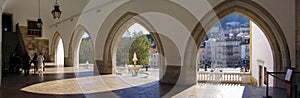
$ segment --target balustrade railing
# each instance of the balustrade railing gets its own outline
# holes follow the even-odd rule
[[[212,82],[229,83],[249,83],[251,82],[250,79],[251,76],[250,73],[238,72],[198,72],[198,82]]]

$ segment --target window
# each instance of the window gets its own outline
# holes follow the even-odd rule
[[[245,49],[246,52],[249,52],[250,48],[249,50],[249,46],[246,46]]]
[[[28,30],[27,35],[30,36],[38,37],[42,37],[42,28],[38,28],[37,25],[37,21],[32,21],[28,20],[27,22]]]

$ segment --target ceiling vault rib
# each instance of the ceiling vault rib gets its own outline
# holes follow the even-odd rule
[[[78,17],[82,14],[85,14],[92,11],[97,10],[98,13],[99,11],[100,13],[101,9],[99,10],[97,9],[104,7],[108,5],[110,5],[114,3],[121,1],[119,0],[113,0],[106,3],[102,4],[101,4],[92,8],[91,8],[87,10],[73,15],[69,17],[55,23],[49,26],[49,28],[55,27],[60,24],[72,19]]]

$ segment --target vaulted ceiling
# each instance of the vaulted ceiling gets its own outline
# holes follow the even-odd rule
[[[79,13],[83,10],[90,0],[59,0],[57,1],[60,6],[61,12],[62,10],[62,15],[60,19],[58,20],[53,19],[51,12],[54,8],[55,0],[40,0],[40,16],[46,26],[49,25],[53,24],[59,21],[60,20],[62,20]],[[20,25],[26,25],[28,19],[31,20],[36,20],[39,16],[39,0],[2,0],[0,1],[2,4],[2,12],[5,13],[13,13],[14,19],[14,23],[20,23]]]

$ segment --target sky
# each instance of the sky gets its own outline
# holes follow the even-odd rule
[[[56,52],[57,58],[56,57],[57,64],[62,65],[64,64],[64,49],[62,41],[62,39],[59,39],[58,47]]]
[[[145,34],[149,34],[149,33],[144,27],[137,23],[133,24],[130,28],[129,26],[128,31],[132,33],[132,32],[137,31],[135,32],[141,31]],[[125,34],[122,36],[125,37]],[[124,31],[124,33],[125,33],[125,32]]]
[[[86,38],[90,36],[86,33],[85,32],[82,38]]]
[[[144,34],[149,34],[149,33],[144,27],[137,23],[133,24],[130,28],[129,26],[128,31],[132,33],[132,32],[137,31],[135,32],[142,31],[143,31]],[[89,36],[86,32],[83,36],[83,38],[89,37]],[[122,36],[125,37],[125,34]],[[124,31],[124,33],[125,33],[125,32]]]

